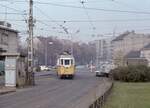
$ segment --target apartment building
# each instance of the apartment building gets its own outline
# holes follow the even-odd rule
[[[18,49],[18,31],[13,29],[11,29],[11,26],[8,22],[5,27],[4,24],[5,26],[5,22],[0,22],[0,54],[5,53],[3,52],[12,53],[17,53]]]
[[[126,55],[129,55],[127,54],[133,51],[140,51],[142,48],[150,43],[150,35],[140,34],[138,34],[133,31],[130,32],[128,31],[124,33],[117,37],[112,41],[113,51],[113,59],[115,63],[116,61],[118,65],[119,64],[123,65],[123,61],[124,61]]]
[[[2,69],[2,65],[0,70],[3,69],[5,70],[3,70],[5,73],[5,86],[12,86],[10,87],[20,86],[24,85],[26,82],[26,72],[25,70],[26,68],[25,56],[21,55],[18,51],[18,31],[13,29],[12,29],[10,24],[3,21],[0,21],[0,59],[1,63],[0,66],[2,63],[4,64]]]

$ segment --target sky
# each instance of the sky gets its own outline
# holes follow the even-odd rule
[[[34,36],[54,36],[60,38],[71,39],[70,37],[72,36],[72,40],[77,41],[82,41],[86,42],[91,41],[96,39],[112,37],[117,36],[122,33],[128,30],[130,31],[133,30],[138,33],[150,33],[150,0],[34,0],[34,8],[33,8],[35,23],[34,32]],[[27,24],[25,20],[29,19],[28,18],[28,10],[29,6],[28,0],[0,0],[0,20],[4,20],[12,24],[12,28],[16,29],[16,30],[20,31],[20,35],[22,40],[26,39],[28,35],[26,31],[27,31]],[[68,35],[64,30],[63,28],[67,28]]]

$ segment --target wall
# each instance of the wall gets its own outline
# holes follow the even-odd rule
[[[17,34],[12,32],[9,32],[8,39],[8,52],[13,53],[19,52],[18,51],[18,43]]]
[[[26,69],[25,64],[25,57],[19,57],[17,60],[17,67],[16,76],[17,80],[16,78],[17,81],[16,85],[20,87],[25,85],[26,83],[26,77],[27,77],[26,75],[26,71],[25,67]]]
[[[145,60],[146,58],[148,62],[148,66],[150,66],[150,49],[148,50],[149,49],[145,50],[142,50],[141,53],[141,57],[145,58]]]
[[[18,49],[18,40],[17,37],[18,39],[17,31],[11,30],[7,28],[3,28],[5,27],[1,28],[0,26],[0,48],[2,48],[2,50],[5,50],[10,53],[16,53]]]

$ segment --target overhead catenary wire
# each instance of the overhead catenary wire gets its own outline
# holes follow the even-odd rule
[[[34,6],[38,11],[39,9],[39,11],[42,15],[48,19],[50,19],[53,23],[53,19],[43,11],[38,7],[34,5]],[[55,22],[55,24],[56,24],[60,26],[59,24]]]
[[[95,11],[93,10],[98,11],[110,12],[114,12],[119,13],[117,12],[121,13],[125,13],[136,14],[145,14],[150,15],[150,12],[140,11],[134,11],[126,10],[122,10],[108,9],[100,8],[86,7],[86,9],[91,10]],[[47,5],[51,5],[61,7],[71,8],[84,9],[80,6],[70,5],[59,4],[50,2],[45,2],[35,1],[36,4]]]
[[[34,7],[39,10],[39,12],[47,18],[51,20],[53,22],[58,26],[61,28],[68,34],[68,32],[67,28],[57,22],[54,21],[51,17],[46,14],[44,13],[46,12],[44,12],[39,8],[36,6]],[[65,22],[64,20],[63,22]]]
[[[150,21],[150,19],[148,18],[144,18],[146,19],[113,19],[111,20],[107,19],[109,20],[103,19],[99,20],[95,19],[92,20],[92,22],[130,22],[134,21],[132,22],[141,21]],[[55,20],[47,19],[49,20],[41,19],[36,19],[36,21],[42,22],[40,21],[45,22],[65,22],[63,21],[68,22],[73,22],[71,23],[75,22],[76,24],[76,22],[87,23],[85,22],[89,23],[89,20],[85,20],[87,19],[83,20],[85,19],[79,20],[81,19],[75,20],[76,19],[72,20],[74,19],[70,20]],[[20,19],[21,20],[16,19],[9,19],[7,20],[16,21],[25,21],[23,18],[22,20]],[[18,14],[16,13],[9,13],[12,14]],[[4,14],[5,13],[0,13],[0,14]]]
[[[48,24],[41,20],[39,21],[38,19],[37,22],[43,24],[45,26],[49,27],[50,29],[50,26],[53,30],[56,29],[62,29],[60,26],[60,28],[52,26],[53,25]]]
[[[150,21],[150,19],[146,18],[147,19],[116,19],[108,20],[104,19],[98,20],[95,19],[91,20],[93,22],[130,22],[134,21],[132,22],[141,21]],[[87,23],[85,22],[89,23],[90,21],[85,19],[86,20],[81,19],[83,20],[65,20],[67,22],[74,22],[77,23],[75,22]],[[37,19],[37,21],[41,21],[50,22],[64,22],[64,20],[53,20],[54,21],[50,20],[43,20]]]
[[[58,20],[50,19],[50,17],[48,18],[47,16],[48,20],[37,19],[36,21],[42,23],[46,23],[44,25],[48,24],[47,27],[51,25],[45,22],[54,22],[56,24],[57,23],[59,24],[57,24],[60,28],[60,24],[59,23],[61,22],[65,22],[63,21],[68,22],[76,22],[74,23],[79,22],[83,22],[84,23],[85,22],[90,23],[91,21],[94,22],[122,22],[135,21],[133,22],[138,21],[149,21],[149,19],[123,19],[109,20],[92,20],[90,21],[86,19],[87,20]],[[51,3],[51,2],[46,2],[40,1],[42,2],[38,1],[34,1],[36,5],[37,4],[42,4],[40,3],[44,4],[43,3],[46,5],[45,3],[47,3],[49,4],[47,5],[51,5],[49,3]],[[11,1],[9,2],[14,1],[18,1],[19,3],[19,0],[6,0],[7,1]],[[24,2],[28,0],[26,0],[22,1],[24,0],[21,1],[21,0],[20,1],[20,2]],[[44,17],[45,15],[49,16],[49,15],[45,13]],[[94,9],[91,10],[95,11],[95,7]],[[82,9],[83,9],[83,7],[79,7]],[[20,20],[21,21],[26,21],[24,20]],[[69,8],[73,8],[75,7],[71,7]],[[131,13],[134,11],[130,11]],[[143,13],[139,13],[137,14],[141,14]],[[148,14],[150,13],[145,12]],[[20,21],[18,20],[16,20],[16,21]],[[68,5],[71,6],[73,5]],[[87,9],[90,10],[92,9]],[[4,1],[6,1],[4,0],[2,0]],[[66,6],[65,4],[64,6]],[[87,6],[86,8],[88,8]],[[137,10],[136,12],[138,12]],[[19,11],[18,12],[19,14]],[[41,21],[43,22],[40,22]]]
[[[107,0],[107,1],[110,1],[114,3],[127,7],[134,9],[134,10],[138,10],[135,8],[134,7],[122,2],[116,1],[116,0]],[[27,0],[0,0],[5,2],[14,2],[14,3],[17,3],[17,2],[24,3],[24,2],[29,2]],[[51,5],[54,5],[55,4],[56,5],[57,3],[53,3],[53,2],[41,2],[41,1],[34,1],[35,3],[37,3],[37,4],[51,4]],[[87,2],[84,2],[84,3],[89,3],[90,1]],[[96,2],[96,1],[91,1],[91,2]],[[74,3],[74,2],[69,2],[69,3]],[[97,1],[97,2],[101,2],[101,1]],[[62,6],[65,6],[65,5],[62,5]],[[65,1],[64,3],[66,3]],[[66,5],[68,7],[68,5]],[[62,3],[62,2],[59,2]],[[72,7],[73,8],[74,6]],[[59,4],[58,5],[59,5]],[[70,6],[70,5],[69,5]],[[82,7],[81,7],[82,8]],[[145,13],[145,12],[144,13]],[[146,13],[147,13],[147,12]]]
[[[8,14],[21,15],[25,21],[26,23],[26,17],[27,13],[24,11],[19,10],[8,6],[6,5],[0,4],[0,6],[8,9],[14,11],[18,13],[5,12],[1,12],[1,14]]]
[[[6,5],[0,4],[1,7],[4,7],[14,11],[17,12],[26,14],[25,11],[21,11],[17,9],[10,7]]]
[[[17,15],[26,15],[28,14],[17,13],[9,12],[5,13],[7,12],[0,12],[0,14],[4,14]]]
[[[108,0],[110,1],[121,6],[135,10],[139,10],[139,9],[135,7],[121,1],[115,0]]]
[[[22,11],[17,10],[14,8],[13,8],[3,5],[0,4],[0,6],[7,8],[6,9],[5,11],[6,11],[6,12],[1,12],[0,13],[1,15],[5,15],[5,19],[1,19],[3,22],[3,20],[7,22],[7,21],[11,21],[12,22],[14,20],[9,20],[8,17],[8,15],[18,15],[23,17],[24,19],[25,20],[19,20],[21,21],[25,22],[26,20],[25,15],[27,14],[25,13],[20,12]],[[18,11],[16,13],[14,12],[7,12],[7,11],[7,9],[9,9],[14,11]],[[12,24],[18,26],[22,27],[24,26],[16,23],[14,24]],[[20,33],[21,33],[20,29],[19,32]],[[18,20],[16,20],[16,21],[20,21]]]
[[[21,3],[28,2],[28,0],[1,0],[1,2],[8,2],[17,3]],[[66,3],[64,4],[69,3],[78,3],[76,2],[75,2],[71,1],[73,2],[65,1],[60,1],[56,3]],[[35,2],[35,1],[34,0],[34,2]]]
[[[5,17],[7,16],[7,18],[5,18],[5,22],[7,20],[7,21],[10,21],[13,22],[14,21],[14,19],[13,20],[12,19],[10,20],[7,15],[18,15],[18,16],[21,16],[23,18],[23,20],[16,19],[15,21],[21,21],[25,23],[27,23],[27,19],[26,19],[27,13],[26,10],[20,10],[9,6],[10,5],[0,4],[0,7],[3,7],[7,9],[5,10],[6,12],[0,12],[0,14],[2,14],[3,15],[4,13]],[[13,23],[13,25],[20,26],[20,27],[23,27],[23,25],[20,24],[17,24],[17,23]],[[10,1],[11,2],[12,0],[1,0],[0,3],[1,1]],[[12,11],[12,12],[8,12],[8,10]],[[20,34],[22,31],[19,31]],[[26,32],[27,32],[27,29]],[[7,11],[6,10],[7,10]]]
[[[83,4],[86,2],[82,1],[81,2],[81,3],[86,14],[89,22],[93,29],[95,29],[94,25],[91,19],[87,10],[86,9],[85,5]]]

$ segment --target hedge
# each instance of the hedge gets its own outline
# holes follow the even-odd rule
[[[146,82],[150,81],[150,67],[148,67],[144,65],[137,65],[135,66],[120,67],[119,67],[115,69],[111,70],[112,78],[113,76],[114,80],[118,80],[126,82]]]

